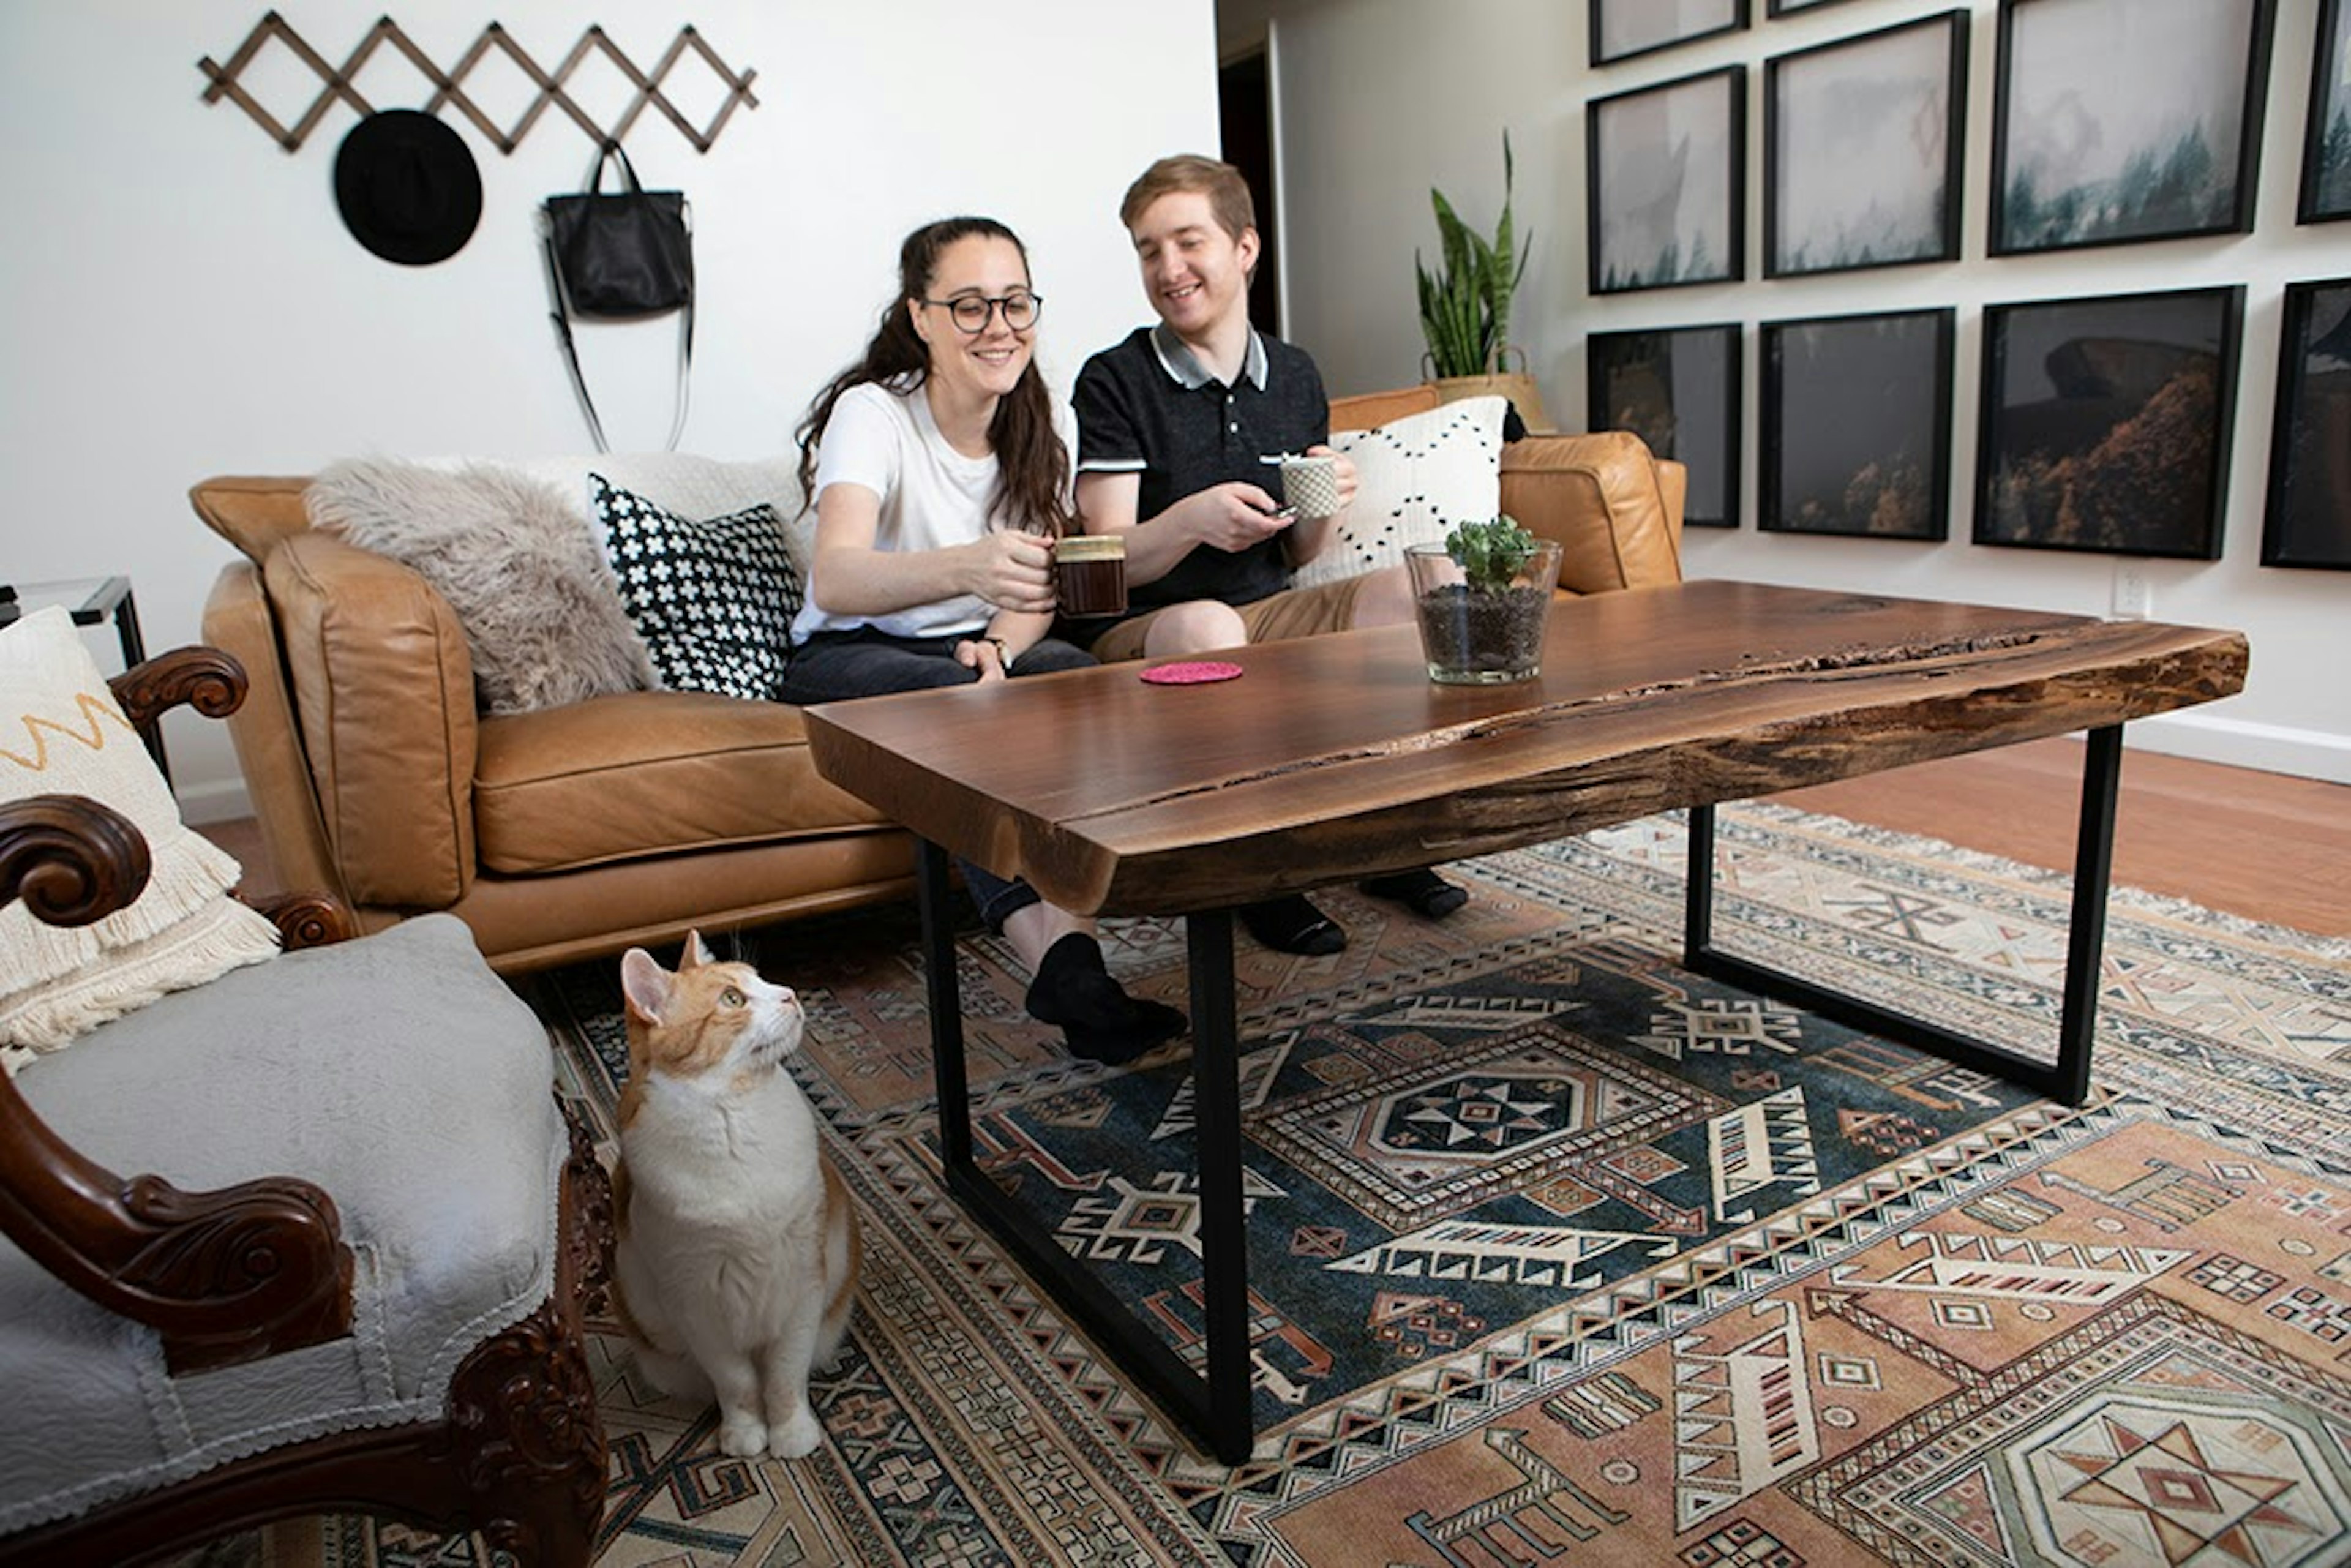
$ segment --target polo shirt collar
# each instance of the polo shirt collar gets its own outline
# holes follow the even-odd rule
[[[1152,328],[1152,344],[1160,363],[1169,377],[1186,390],[1196,390],[1213,379],[1198,359],[1174,330],[1163,322]],[[1259,334],[1251,327],[1242,370],[1244,375],[1260,393],[1267,386],[1269,361]]]

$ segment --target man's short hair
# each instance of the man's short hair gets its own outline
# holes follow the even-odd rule
[[[1245,176],[1229,163],[1193,153],[1163,157],[1149,167],[1127,190],[1120,212],[1122,222],[1131,231],[1144,211],[1162,196],[1179,192],[1198,192],[1208,195],[1214,218],[1229,237],[1237,241],[1245,231],[1256,228],[1253,200]]]

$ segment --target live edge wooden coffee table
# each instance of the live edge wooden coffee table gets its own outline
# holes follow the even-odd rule
[[[1541,677],[1508,686],[1433,685],[1412,626],[1258,645],[1227,654],[1245,674],[1220,685],[1145,685],[1134,664],[809,707],[807,728],[820,773],[904,824],[922,839],[920,896],[946,1180],[958,1198],[1173,1418],[1225,1463],[1247,1459],[1253,1440],[1231,910],[1259,898],[1558,839],[1674,808],[1688,808],[1687,967],[2076,1104],[2086,1097],[2123,723],[2239,692],[2249,651],[2233,632],[1710,580],[1562,601],[1553,611]],[[1715,950],[1710,939],[1715,804],[2079,729],[2088,733],[2063,1009],[2053,1061],[2034,1060],[1769,970]],[[1186,916],[1205,1301],[1205,1378],[974,1164],[948,894],[948,853],[1028,881],[1050,902],[1081,914]]]

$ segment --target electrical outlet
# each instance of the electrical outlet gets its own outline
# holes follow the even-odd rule
[[[2151,614],[2151,589],[2146,562],[2134,559],[2122,559],[2116,563],[2112,594],[2112,618],[2118,620],[2145,620]]]

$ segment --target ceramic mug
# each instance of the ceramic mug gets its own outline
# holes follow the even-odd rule
[[[1340,510],[1336,459],[1328,455],[1288,455],[1281,460],[1280,470],[1284,505],[1294,509],[1301,519],[1312,519],[1329,517]]]

